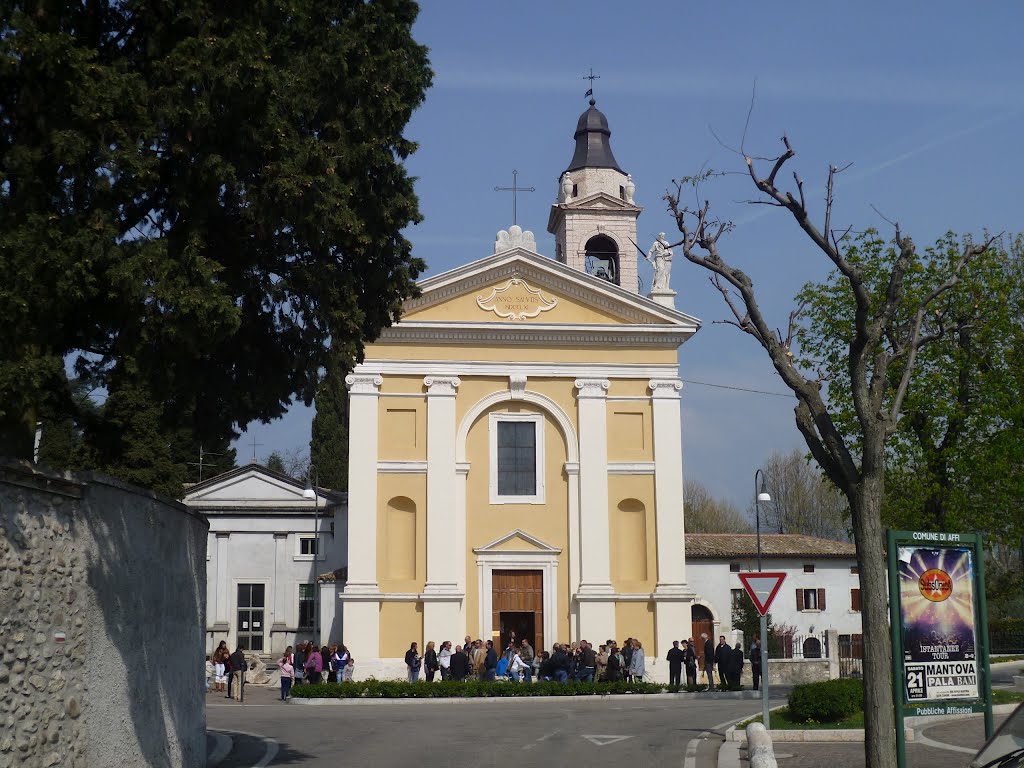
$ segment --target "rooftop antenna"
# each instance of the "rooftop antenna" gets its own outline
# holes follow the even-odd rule
[[[199,482],[203,482],[203,476],[204,460],[206,456],[223,456],[223,453],[206,452],[201,444],[199,450],[199,462],[187,462],[188,465],[193,466],[198,466],[199,470]]]

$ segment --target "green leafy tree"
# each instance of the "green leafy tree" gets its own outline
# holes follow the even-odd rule
[[[941,307],[970,263],[986,252],[988,244],[966,244],[954,254],[919,253],[913,240],[896,224],[891,242],[880,241],[871,233],[850,241],[852,227],[840,231],[832,227],[834,191],[838,167],[828,168],[824,209],[817,224],[807,204],[803,180],[795,173],[793,188],[783,188],[779,175],[796,154],[786,137],[782,154],[767,161],[770,168],[764,175],[755,159],[741,149],[747,171],[763,202],[789,213],[814,250],[826,258],[836,272],[836,299],[849,308],[850,321],[835,343],[824,348],[833,359],[799,347],[796,337],[802,306],[791,313],[785,333],[771,325],[761,309],[751,277],[725,260],[720,246],[733,224],[716,218],[701,191],[701,183],[713,174],[679,180],[665,199],[681,234],[678,246],[686,259],[711,273],[711,282],[721,293],[733,317],[728,321],[755,340],[765,351],[781,379],[796,397],[795,422],[815,461],[847,499],[860,572],[864,634],[872,640],[865,648],[865,760],[867,768],[896,768],[895,720],[892,705],[892,649],[889,635],[887,570],[883,552],[885,530],[882,518],[887,444],[898,428],[920,350],[944,335]],[[855,418],[852,423],[831,397],[847,390]],[[833,364],[843,377],[830,382],[818,370]],[[864,258],[865,249],[880,258]],[[693,183],[697,194],[683,189]]]
[[[763,525],[768,531],[806,535],[832,539],[849,540],[849,507],[845,498],[823,474],[817,464],[797,448],[787,453],[773,452],[764,465],[765,483],[772,502],[763,505]]]
[[[749,652],[754,637],[760,637],[760,615],[746,591],[742,589],[741,593],[732,605],[732,625],[734,629],[742,630],[744,637],[744,649]],[[770,636],[775,627],[770,611],[766,617]]]
[[[307,0],[213,4],[202,1],[7,2],[0,11],[0,249],[4,277],[0,293],[0,453],[31,457],[34,426],[42,412],[57,422],[75,413],[64,360],[74,357],[76,373],[107,390],[116,407],[105,408],[83,430],[94,461],[113,472],[152,458],[154,470],[165,462],[156,446],[137,452],[110,424],[125,424],[120,402],[144,405],[148,426],[131,434],[160,434],[173,443],[184,429],[190,446],[222,444],[251,421],[279,418],[295,398],[311,404],[330,353],[352,361],[396,316],[422,268],[400,231],[421,218],[404,162],[416,147],[401,134],[431,81],[425,48],[411,38],[418,5],[410,0]]]
[[[282,455],[279,452],[275,451],[268,456],[264,463],[267,468],[275,472],[282,474],[287,474],[284,459]]]
[[[330,368],[315,398],[316,414],[313,421],[310,448],[310,457],[319,474],[319,481],[322,486],[343,491],[347,490],[349,442],[348,421],[348,392],[344,381],[347,370],[343,365],[335,365]]]

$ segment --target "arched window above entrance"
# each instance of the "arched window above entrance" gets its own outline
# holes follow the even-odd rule
[[[618,285],[619,281],[619,254],[617,245],[611,238],[602,234],[589,238],[585,246],[585,268],[588,273]]]

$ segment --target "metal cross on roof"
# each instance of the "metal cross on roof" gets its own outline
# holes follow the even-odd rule
[[[513,225],[517,224],[517,193],[521,191],[526,192],[531,192],[536,191],[534,187],[519,187],[517,181],[518,171],[513,169],[513,185],[509,187],[494,186],[494,191],[508,191],[512,192],[513,200]]]
[[[593,81],[596,79],[601,79],[600,76],[594,75],[592,68],[589,69],[589,74],[582,77],[582,79],[590,80],[590,87],[586,93],[584,97],[593,97]]]

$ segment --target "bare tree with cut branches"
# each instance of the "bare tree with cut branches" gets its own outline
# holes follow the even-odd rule
[[[674,244],[687,260],[709,271],[711,284],[721,293],[732,315],[727,321],[755,339],[764,348],[780,377],[796,396],[795,422],[815,460],[848,501],[861,579],[864,635],[871,639],[864,654],[865,711],[865,755],[867,768],[896,768],[896,746],[892,691],[891,645],[887,608],[888,587],[881,513],[884,489],[884,457],[887,438],[895,431],[919,349],[945,334],[943,313],[932,306],[959,283],[961,272],[992,243],[966,244],[941,278],[924,290],[907,291],[908,283],[922,262],[912,239],[893,221],[893,257],[887,273],[870,272],[849,251],[851,228],[835,230],[832,223],[835,183],[843,168],[829,166],[821,227],[813,223],[801,177],[794,172],[792,190],[780,187],[779,175],[796,154],[787,136],[782,137],[784,152],[772,158],[753,158],[741,147],[747,173],[762,197],[750,202],[783,208],[842,276],[848,299],[854,306],[846,363],[856,421],[853,429],[839,427],[825,395],[823,376],[799,363],[793,348],[802,306],[790,312],[786,332],[772,327],[759,306],[751,277],[724,260],[719,245],[734,225],[712,215],[710,201],[702,198],[701,183],[714,174],[708,173],[675,181],[665,198],[682,238]],[[683,202],[683,192],[692,184],[696,192],[692,206]],[[758,163],[771,164],[767,176],[758,172]],[[827,382],[832,387],[847,383]]]

